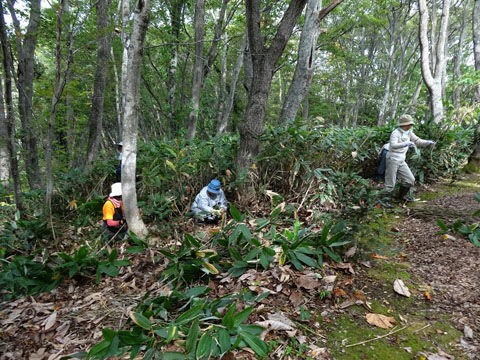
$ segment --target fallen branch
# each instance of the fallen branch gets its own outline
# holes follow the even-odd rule
[[[378,340],[389,336],[400,331],[404,330],[407,326],[403,326],[402,328],[395,330],[383,335],[379,336],[378,336],[375,338],[363,341],[345,346],[346,347],[351,347],[364,344],[369,342]]]

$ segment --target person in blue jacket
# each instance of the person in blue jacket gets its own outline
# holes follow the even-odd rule
[[[207,223],[217,223],[221,218],[223,213],[227,211],[228,205],[225,195],[221,187],[220,181],[216,179],[212,179],[208,185],[202,188],[200,192],[196,196],[194,201],[191,206],[191,210],[195,218],[200,221]]]

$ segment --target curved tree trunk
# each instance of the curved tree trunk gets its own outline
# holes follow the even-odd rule
[[[149,0],[139,0],[136,6],[133,21],[133,28],[128,49],[128,63],[125,67],[128,71],[122,75],[125,79],[124,83],[126,87],[123,92],[126,96],[125,101],[123,132],[122,180],[122,189],[125,214],[130,231],[134,233],[140,238],[144,239],[147,235],[148,231],[144,223],[141,218],[137,203],[136,184],[136,165],[137,145],[138,123],[140,112],[141,62],[142,62],[144,42],[149,20],[148,12],[149,4]]]

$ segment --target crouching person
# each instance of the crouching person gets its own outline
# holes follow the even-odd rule
[[[122,200],[122,192],[121,183],[117,182],[119,183],[114,183],[111,187],[111,192],[103,206],[103,225],[109,238],[112,238],[116,236],[120,238],[124,238],[128,229],[124,214],[124,210]]]
[[[222,214],[227,211],[228,204],[226,200],[224,192],[221,188],[221,184],[219,180],[213,178],[207,186],[203,187],[201,191],[197,195],[191,207],[191,210],[195,219],[200,222],[209,223],[217,223],[222,218]]]

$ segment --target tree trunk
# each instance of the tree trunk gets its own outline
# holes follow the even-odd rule
[[[468,12],[470,5],[470,0],[465,0],[464,2],[463,15],[459,22],[459,37],[457,49],[453,57],[453,80],[455,84],[455,87],[453,95],[453,99],[454,108],[460,107],[461,93],[461,88],[458,83],[461,76],[461,64],[463,53],[463,48],[465,40],[466,32],[466,27]]]
[[[472,23],[473,41],[473,47],[474,57],[475,69],[480,72],[480,0],[475,0],[474,6]],[[477,90],[477,101],[480,102],[480,85],[478,85]]]
[[[136,234],[139,238],[144,239],[147,235],[148,231],[144,223],[141,218],[137,203],[136,184],[136,166],[137,144],[138,124],[140,112],[140,99],[141,67],[144,42],[149,20],[148,12],[149,4],[149,0],[139,0],[136,5],[133,20],[133,28],[128,49],[128,63],[126,67],[127,72],[121,75],[125,78],[126,89],[122,92],[126,95],[125,102],[123,132],[122,180],[122,193],[126,219],[129,226],[129,230]]]
[[[177,123],[174,116],[176,109],[176,85],[177,83],[176,78],[178,63],[178,47],[181,27],[182,25],[181,20],[183,4],[183,1],[178,0],[167,2],[170,10],[170,32],[172,45],[168,45],[170,54],[170,62],[168,67],[167,88],[168,93],[167,97],[168,109],[168,132],[173,138],[177,131]]]
[[[12,81],[12,76],[11,72],[13,68],[13,64],[10,54],[10,49],[4,17],[3,3],[0,1],[0,41],[2,49],[2,55],[3,73],[5,81],[5,94],[4,98],[6,110],[5,119],[0,119],[5,125],[7,139],[7,151],[10,161],[10,170],[13,182],[15,202],[17,210],[19,211],[21,217],[24,217],[22,195],[19,170],[18,165],[15,141],[14,110],[13,112]]]
[[[306,4],[307,0],[292,0],[289,5],[280,22],[277,26],[277,30],[269,48],[265,48],[261,30],[260,0],[245,0],[246,11],[247,31],[249,42],[249,53],[251,58],[253,70],[253,76],[248,97],[248,101],[244,119],[239,128],[240,132],[240,144],[237,159],[237,166],[241,172],[248,170],[259,153],[260,149],[260,138],[264,129],[264,117],[273,74],[274,67],[283,52],[286,45],[292,33],[294,27]]]
[[[217,126],[217,134],[221,134],[225,132],[228,126],[228,120],[231,114],[235,97],[238,79],[243,63],[246,48],[247,40],[245,35],[240,46],[235,66],[233,70],[230,84],[229,89],[228,97],[225,104],[222,112],[222,116]]]
[[[293,78],[288,90],[287,96],[284,102],[280,116],[280,122],[289,122],[293,121],[303,100],[309,92],[313,77],[316,63],[316,46],[320,30],[320,26],[322,19],[337,7],[344,0],[334,0],[326,7],[322,9],[322,0],[309,0],[307,6],[305,22],[303,27],[298,50],[298,58]]]
[[[98,0],[96,5],[97,19],[97,29],[98,33],[97,42],[97,64],[95,76],[91,110],[89,118],[88,129],[88,138],[87,151],[85,163],[85,167],[89,168],[91,164],[95,161],[98,155],[103,119],[104,100],[108,67],[108,61],[110,50],[110,37],[108,29],[108,12],[109,0]]]
[[[419,13],[420,17],[419,26],[419,32],[421,52],[422,77],[429,91],[430,97],[430,105],[434,121],[437,125],[443,120],[444,116],[443,98],[444,86],[444,78],[446,66],[446,56],[447,34],[450,11],[450,0],[443,0],[443,4],[442,13],[438,35],[436,35],[437,41],[433,42],[432,50],[430,53],[430,46],[428,36],[428,31],[429,15],[426,0],[419,0]],[[435,27],[437,23],[432,23],[432,31]]]
[[[3,92],[3,79],[0,79],[0,185],[6,188],[8,187],[10,178],[10,160],[9,145],[8,147],[9,139],[5,111]]]
[[[21,137],[22,144],[27,177],[30,188],[35,189],[40,188],[42,183],[38,156],[37,135],[33,120],[33,111],[32,107],[33,93],[34,63],[34,56],[37,40],[37,35],[39,27],[41,11],[41,0],[35,0],[29,1],[30,7],[29,22],[25,33],[22,32],[20,23],[17,19],[13,1],[9,0],[7,2],[15,29],[16,37],[18,65],[17,72],[18,105],[22,128]]]
[[[474,5],[472,22],[473,44],[474,61],[475,65],[475,69],[478,73],[480,70],[480,0],[475,0]],[[474,163],[478,168],[480,165],[480,123],[477,129],[477,134],[475,148],[471,156],[468,161]],[[477,92],[476,97],[478,102],[480,102],[480,84],[477,88]]]
[[[57,107],[64,89],[73,57],[73,31],[69,25],[66,44],[68,44],[65,68],[62,75],[62,37],[63,19],[64,13],[69,10],[68,0],[62,0],[58,9],[57,16],[57,26],[55,54],[55,62],[56,66],[55,77],[55,81],[53,89],[53,94],[51,102],[51,107],[47,129],[47,138],[45,150],[45,162],[46,190],[45,203],[49,212],[51,221],[51,204],[53,193],[53,146],[55,126],[55,121],[57,114]],[[51,227],[53,232],[53,225]]]
[[[198,118],[200,103],[200,95],[203,79],[203,68],[204,64],[203,57],[204,29],[205,0],[196,0],[194,24],[195,32],[195,60],[193,72],[191,110],[188,119],[188,126],[186,136],[187,139],[194,139],[196,132],[196,125]]]

